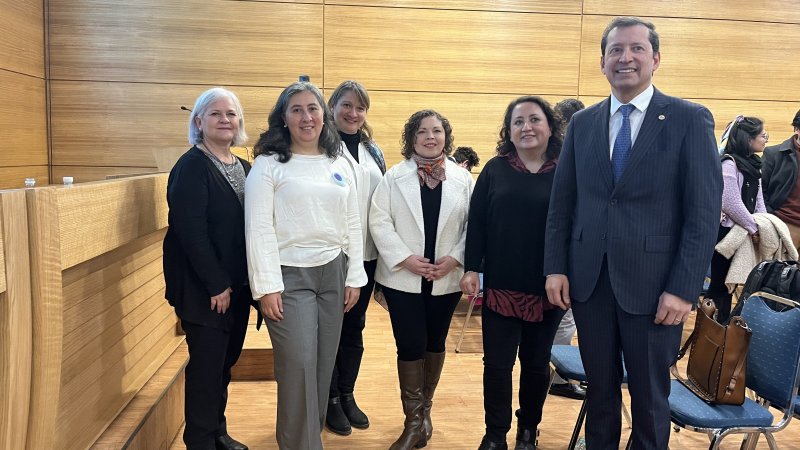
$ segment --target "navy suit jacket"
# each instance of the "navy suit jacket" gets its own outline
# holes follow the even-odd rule
[[[605,255],[613,291],[620,308],[631,314],[656,314],[659,296],[665,291],[694,303],[699,295],[717,237],[721,207],[722,183],[720,160],[716,149],[713,117],[705,107],[663,94],[655,90],[624,172],[618,181],[614,183],[609,150],[609,120],[610,98],[579,112],[571,119],[555,176],[547,223],[545,247],[545,274],[565,274],[569,277],[570,297],[573,301],[586,301],[595,289]]]

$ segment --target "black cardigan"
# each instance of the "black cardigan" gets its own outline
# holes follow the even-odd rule
[[[253,296],[235,295],[245,288],[249,291],[244,228],[244,211],[234,190],[208,157],[196,147],[192,147],[177,162],[170,173],[167,186],[168,220],[169,227],[163,243],[163,265],[167,299],[181,319],[197,324],[226,330],[230,328],[232,317],[231,310],[224,314],[220,314],[210,309],[210,298],[221,293],[229,286],[234,292],[230,299],[248,299]],[[250,171],[249,162],[240,159],[246,174]],[[231,309],[249,307],[249,301],[247,305],[231,305]]]
[[[488,162],[478,177],[470,203],[465,255],[465,270],[479,272],[483,262],[484,288],[511,290],[545,296],[543,268],[545,228],[555,170],[542,174],[535,174],[518,172],[510,166],[506,158],[496,157]]]

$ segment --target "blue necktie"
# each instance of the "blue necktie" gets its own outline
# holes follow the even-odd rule
[[[629,116],[635,107],[630,104],[620,105],[619,110],[623,116],[622,125],[616,137],[613,148],[612,159],[612,164],[615,184],[618,181],[624,171],[628,161],[630,152],[632,145],[632,137]]]

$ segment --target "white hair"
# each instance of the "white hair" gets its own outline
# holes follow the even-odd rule
[[[231,100],[234,105],[235,110],[239,119],[239,125],[237,133],[232,142],[232,146],[238,146],[245,143],[248,138],[245,131],[245,127],[243,111],[242,107],[237,97],[232,91],[219,87],[215,87],[204,92],[198,97],[190,114],[188,125],[188,139],[190,144],[195,145],[201,143],[203,139],[202,131],[197,125],[196,118],[203,116],[210,105],[220,98],[227,98]]]

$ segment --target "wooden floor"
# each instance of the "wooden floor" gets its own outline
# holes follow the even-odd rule
[[[464,319],[467,303],[463,300],[453,319],[447,346],[447,357],[441,381],[435,395],[433,411],[434,434],[426,449],[435,450],[477,449],[484,431],[482,400],[482,361],[479,317],[471,317],[460,354],[454,350]],[[364,359],[356,389],[356,399],[370,419],[371,425],[367,430],[354,430],[350,436],[344,438],[324,430],[322,437],[324,447],[329,450],[357,449],[361,450],[386,449],[401,433],[403,421],[396,370],[396,353],[388,314],[374,301],[368,309]],[[249,446],[251,450],[279,449],[275,440],[276,382],[236,382],[231,385],[228,409],[228,428],[231,435]],[[580,406],[579,401],[549,396],[544,407],[544,416],[540,428],[539,448],[545,450],[566,449]],[[682,430],[672,434],[670,445],[672,450],[698,450],[708,448],[708,438],[703,434]],[[776,435],[780,449],[800,450],[800,421],[793,421],[787,429]],[[740,441],[734,436],[723,441],[722,449],[738,449]],[[172,449],[184,449],[180,433],[173,444]],[[515,427],[514,423],[508,437],[509,445],[513,448]],[[769,448],[762,437],[757,448]],[[623,441],[627,438],[628,430],[623,421]],[[262,339],[267,339],[266,329],[262,328]]]

